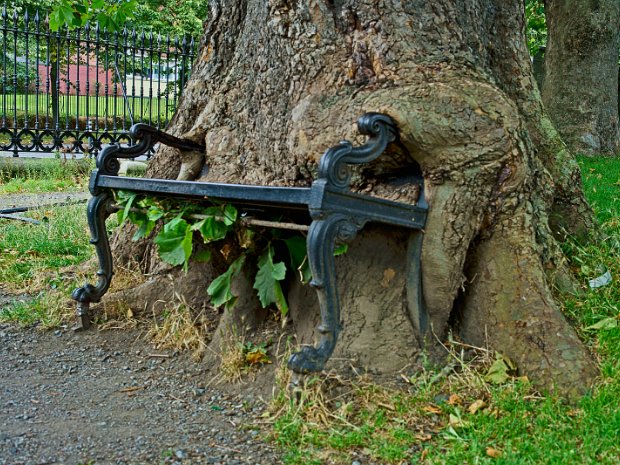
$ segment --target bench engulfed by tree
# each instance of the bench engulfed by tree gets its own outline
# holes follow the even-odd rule
[[[598,371],[588,352],[560,311],[556,294],[571,290],[572,278],[558,241],[567,234],[586,240],[595,227],[582,191],[578,166],[543,111],[525,44],[523,2],[498,0],[414,2],[211,0],[201,51],[179,107],[167,131],[204,146],[206,150],[181,153],[175,148],[160,148],[146,172],[149,177],[285,187],[308,187],[315,178],[320,154],[343,137],[356,141],[354,118],[369,111],[390,115],[400,132],[400,143],[367,167],[354,173],[353,190],[404,203],[413,201],[417,184],[410,177],[420,165],[429,208],[421,256],[423,296],[433,337],[424,337],[411,317],[411,272],[406,251],[410,238],[407,229],[377,226],[360,233],[348,253],[338,258],[337,268],[344,327],[336,353],[371,368],[394,371],[406,366],[419,351],[431,348],[451,331],[470,344],[487,345],[509,356],[538,386],[575,393],[585,390]],[[181,293],[190,305],[200,309],[207,301],[206,286],[230,266],[220,248],[213,248],[211,263],[191,261],[187,272],[160,262],[153,241],[130,242],[133,231],[125,228],[112,245],[117,261],[138,259],[151,278],[139,288],[124,294],[128,304],[139,309]],[[248,269],[257,265],[248,259],[231,288],[238,297],[234,310],[220,313],[219,329],[231,324],[261,325],[260,303],[254,295]],[[318,312],[317,300],[293,279],[284,287],[290,307],[288,318],[301,343],[311,343]],[[218,343],[217,329],[212,344]]]

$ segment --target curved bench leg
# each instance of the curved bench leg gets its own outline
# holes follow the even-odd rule
[[[113,213],[112,204],[113,199],[109,192],[105,192],[91,198],[88,203],[87,216],[91,234],[91,238],[90,243],[95,245],[100,267],[97,273],[98,281],[95,286],[88,283],[72,292],[72,299],[77,302],[77,309],[78,325],[73,329],[78,330],[88,329],[90,325],[90,317],[89,313],[90,303],[94,302],[98,302],[108,289],[110,285],[113,273],[113,269],[112,256],[106,229],[105,222],[108,216]]]
[[[304,346],[301,351],[293,354],[288,361],[288,367],[297,373],[305,373],[321,371],[334,350],[338,336],[342,328],[340,322],[340,308],[336,280],[334,250],[336,242],[348,242],[356,235],[361,226],[342,214],[332,214],[323,219],[313,221],[310,227],[307,240],[307,246],[308,258],[313,277],[311,284],[317,291],[320,307],[321,323],[318,328],[320,339],[317,346]]]

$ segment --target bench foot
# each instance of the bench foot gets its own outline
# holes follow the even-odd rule
[[[91,325],[91,322],[89,310],[89,303],[84,303],[78,302],[77,309],[77,321],[76,325],[72,328],[74,332],[79,332],[84,331],[89,329]]]
[[[100,268],[97,273],[98,281],[96,285],[92,285],[87,283],[83,286],[74,290],[71,298],[77,302],[77,308],[76,312],[78,319],[77,325],[74,329],[78,331],[84,330],[90,328],[90,303],[98,302],[108,289],[110,285],[113,273],[112,256],[106,229],[105,222],[108,216],[114,211],[112,207],[113,199],[109,192],[105,192],[92,197],[89,201],[87,209],[87,215],[91,236],[90,242],[95,246],[99,262]]]
[[[340,213],[326,214],[323,219],[313,221],[310,227],[307,240],[307,250],[309,263],[313,278],[310,284],[316,289],[320,307],[321,323],[318,328],[320,339],[317,347],[305,346],[298,352],[292,355],[288,362],[288,367],[296,373],[307,373],[321,371],[332,354],[342,327],[340,321],[340,306],[337,288],[334,253],[336,243],[348,242],[352,240],[364,223]]]

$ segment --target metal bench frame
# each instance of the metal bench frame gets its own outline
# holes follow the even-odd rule
[[[422,298],[420,261],[424,226],[426,221],[428,206],[424,198],[423,179],[421,173],[415,173],[414,178],[421,188],[417,205],[400,203],[349,191],[351,174],[349,165],[367,163],[377,158],[398,136],[397,128],[390,117],[376,113],[367,113],[358,119],[358,131],[369,138],[364,145],[355,148],[349,141],[344,141],[326,151],[320,161],[317,179],[308,187],[279,187],[125,177],[119,177],[119,158],[132,158],[148,153],[158,142],[184,151],[206,151],[204,146],[172,136],[145,124],[135,124],[129,132],[136,145],[125,147],[116,144],[105,148],[97,157],[97,167],[91,175],[89,187],[92,197],[88,203],[87,214],[91,235],[91,242],[96,248],[100,267],[97,285],[86,284],[74,291],[72,297],[77,303],[78,328],[85,329],[90,325],[89,304],[99,302],[110,286],[113,274],[113,261],[105,224],[106,218],[115,211],[113,190],[126,190],[154,196],[170,196],[233,204],[239,211],[272,218],[284,210],[293,212],[300,222],[310,223],[307,238],[307,254],[313,278],[310,285],[316,289],[320,306],[321,323],[317,329],[321,337],[316,346],[304,346],[288,360],[288,366],[298,374],[321,371],[334,350],[341,329],[339,300],[336,279],[334,252],[336,243],[350,242],[368,221],[408,228],[412,231],[410,272],[417,277],[413,285],[414,304],[420,320],[416,324],[423,332],[428,324]]]

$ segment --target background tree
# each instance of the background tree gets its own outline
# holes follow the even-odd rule
[[[561,135],[570,148],[577,152],[589,154],[617,154],[620,148],[620,134],[618,114],[618,53],[620,46],[620,1],[574,0],[544,0],[548,29],[548,41],[545,54],[545,78],[542,90],[542,95],[545,106]]]
[[[595,364],[559,310],[552,288],[571,286],[566,264],[553,232],[588,233],[593,219],[581,192],[579,169],[543,112],[533,78],[525,39],[523,1],[491,0],[416,2],[386,2],[362,1],[211,0],[200,54],[169,132],[206,143],[207,149],[197,160],[210,166],[205,180],[272,185],[309,185],[322,151],[344,137],[355,138],[354,120],[365,111],[389,113],[399,125],[402,145],[358,175],[355,188],[401,201],[413,201],[415,195],[406,178],[415,162],[423,168],[430,211],[424,239],[422,263],[425,303],[435,336],[441,340],[452,330],[470,344],[488,344],[516,361],[520,370],[541,386],[558,387],[569,393],[583,390],[596,374]],[[411,322],[407,300],[407,233],[394,228],[368,228],[359,237],[338,264],[344,328],[337,350],[340,356],[356,357],[363,365],[387,370],[405,367],[426,342]],[[125,231],[116,242],[116,256],[122,260],[138,258],[152,277],[145,285],[121,295],[130,305],[142,310],[146,301],[171,300],[177,291],[196,309],[205,308],[205,285],[229,266],[230,248],[214,250],[211,264],[192,263],[187,274],[159,262],[150,243],[128,244]],[[291,279],[288,288],[292,326],[302,341],[309,343],[317,309],[312,297]],[[258,304],[250,295],[247,274],[242,272],[232,289],[240,296],[234,312],[212,315],[222,328],[238,315],[255,315],[250,323],[259,321]],[[160,150],[148,168],[151,177],[178,177],[181,162],[173,150]],[[383,281],[388,268],[394,272],[391,281]]]

